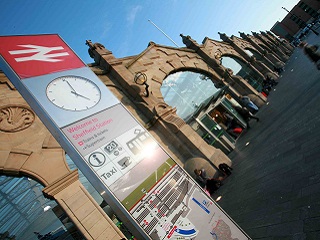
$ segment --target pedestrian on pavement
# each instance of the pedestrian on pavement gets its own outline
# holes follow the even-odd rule
[[[210,196],[217,190],[221,187],[222,183],[221,184],[221,180],[213,178],[212,179],[208,179],[205,186],[205,190],[209,192]]]
[[[197,182],[199,183],[201,187],[202,187],[211,194],[218,189],[219,189],[222,184],[222,179],[223,181],[224,177],[213,178],[208,178],[207,175],[206,171],[202,168],[203,169],[195,169],[194,172],[195,173]]]
[[[234,107],[237,112],[243,117],[247,124],[247,128],[251,128],[250,127],[249,123],[250,119],[254,119],[258,122],[260,119],[252,114],[246,107],[235,106],[237,107]]]
[[[248,96],[244,96],[240,95],[240,98],[242,106],[247,108],[248,110],[254,114],[260,109],[251,101],[251,100]]]
[[[223,164],[219,164],[219,166],[218,166],[220,171],[226,176],[232,175],[231,174],[232,172],[230,171],[234,170],[228,165],[225,163],[221,163]]]
[[[239,125],[235,118],[228,113],[229,112],[224,112],[223,115],[226,119],[226,120],[225,124],[227,133],[231,135],[233,138],[237,139],[241,133],[242,132],[242,128]]]
[[[203,168],[201,169],[195,169],[194,172],[195,173],[197,182],[202,186],[200,187],[205,187],[206,185],[206,183],[208,179],[206,172]]]
[[[310,44],[305,41],[302,41],[299,45],[299,47],[303,49],[303,51],[308,57],[316,66],[319,71],[320,69],[320,50],[318,45],[314,45]]]

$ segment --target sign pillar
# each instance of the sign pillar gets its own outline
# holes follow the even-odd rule
[[[194,181],[162,148],[143,127],[127,110],[92,71],[85,65],[59,36],[54,34],[46,35],[20,36],[6,36],[0,37],[0,66],[13,84],[33,109],[52,134],[79,168],[136,237],[141,239],[250,239],[237,225]]]

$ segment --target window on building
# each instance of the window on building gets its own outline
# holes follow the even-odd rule
[[[308,5],[303,2],[302,1],[299,5],[300,8],[304,10],[305,10]]]
[[[295,22],[299,19],[294,15],[291,15],[290,18],[290,19]]]
[[[312,12],[311,10],[310,14],[312,17],[316,17],[317,16],[317,12],[316,11],[312,9]]]
[[[306,4],[304,2],[300,2],[298,6],[301,8]]]

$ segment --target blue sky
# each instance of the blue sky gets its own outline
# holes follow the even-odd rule
[[[290,10],[300,1],[296,0],[139,0],[17,0],[1,0],[0,7],[0,35],[20,35],[54,33],[58,33],[85,62],[90,64],[93,60],[88,55],[85,40],[89,39],[93,42],[100,42],[118,58],[138,54],[144,50],[150,41],[163,45],[174,46],[172,42],[167,38],[154,26],[147,20],[150,19],[180,46],[184,46],[181,40],[180,34],[189,35],[200,44],[205,37],[220,40],[218,32],[225,33],[229,36],[233,35],[239,36],[238,31],[249,33],[269,30],[277,21],[281,21],[287,13],[280,7],[285,7]]]

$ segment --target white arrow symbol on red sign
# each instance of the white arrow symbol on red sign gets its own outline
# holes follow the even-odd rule
[[[19,50],[9,51],[10,54],[13,55],[31,53],[37,53],[31,56],[15,58],[16,61],[19,62],[36,60],[37,61],[56,62],[63,61],[60,59],[55,59],[54,57],[66,56],[70,54],[67,52],[56,53],[48,54],[49,52],[57,50],[61,50],[65,49],[61,46],[53,47],[49,47],[33,45],[17,45],[21,47],[29,48],[30,49]]]

